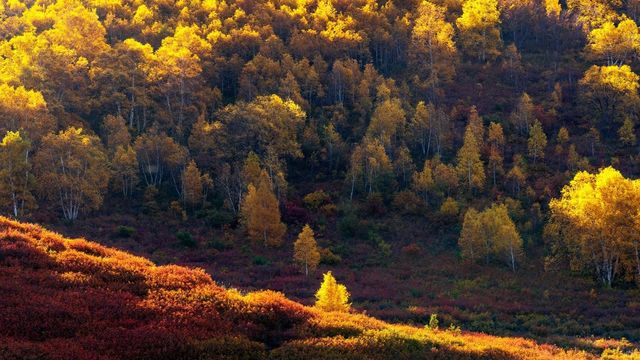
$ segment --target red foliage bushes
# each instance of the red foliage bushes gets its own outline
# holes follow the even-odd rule
[[[557,357],[588,358],[584,353],[569,354],[550,346],[544,347],[527,340],[486,337],[476,334],[457,334],[389,324],[361,314],[327,313],[296,303],[273,291],[262,291],[245,294],[218,286],[203,270],[174,266],[156,266],[145,259],[80,239],[70,240],[32,225],[27,225],[0,218],[0,346],[0,359],[241,359],[350,358],[359,359],[424,357],[429,358],[546,358]]]

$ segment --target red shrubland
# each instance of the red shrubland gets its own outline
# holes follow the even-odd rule
[[[589,358],[585,353],[567,353],[553,346],[539,345],[529,340],[513,338],[499,338],[480,334],[452,332],[389,324],[361,314],[327,313],[289,300],[280,293],[269,291],[254,292],[243,295],[239,291],[218,286],[203,270],[174,266],[156,266],[148,260],[81,239],[67,239],[39,227],[0,218],[0,359],[40,358],[67,359],[151,358],[156,359],[196,358],[239,359],[352,358],[454,358],[458,359],[483,357],[493,359],[532,358]]]

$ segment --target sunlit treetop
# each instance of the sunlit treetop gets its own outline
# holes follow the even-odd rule
[[[567,0],[567,6],[569,11],[577,15],[576,22],[586,33],[601,26],[607,22],[614,22],[620,20],[620,15],[618,15],[614,9],[621,6],[621,0]]]
[[[22,110],[30,110],[32,111],[45,109],[47,105],[41,93],[37,91],[25,89],[23,86],[15,87],[5,84],[0,84],[0,109],[4,109],[6,110],[11,109],[15,111]]]
[[[604,23],[601,27],[594,29],[589,33],[587,49],[591,58],[595,60],[602,61],[609,65],[621,65],[630,60],[640,51],[640,35],[638,27],[634,21],[630,19],[626,19],[615,25],[611,22]]]
[[[548,17],[552,18],[557,20],[559,17],[562,10],[561,3],[557,0],[545,0],[545,11]]]

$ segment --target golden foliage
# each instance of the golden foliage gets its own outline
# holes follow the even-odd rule
[[[278,246],[282,244],[283,237],[286,232],[286,225],[281,222],[281,217],[277,199],[273,192],[270,178],[264,169],[260,175],[258,184],[249,184],[247,193],[243,200],[241,210],[243,222],[250,239],[256,242],[261,242],[266,246]]]
[[[564,262],[574,270],[587,269],[593,272],[603,284],[610,286],[621,273],[629,277],[640,276],[640,261],[637,256],[640,245],[638,230],[640,223],[640,181],[627,179],[618,171],[611,167],[607,167],[594,174],[583,171],[576,174],[572,181],[563,188],[561,197],[550,201],[551,218],[546,230],[551,239],[553,254],[549,261]]]
[[[316,300],[315,306],[323,311],[334,312],[347,312],[350,310],[349,295],[345,286],[338,283],[330,271],[323,275],[323,281],[315,296]]]
[[[320,261],[320,253],[318,250],[317,244],[314,237],[314,233],[310,226],[306,223],[294,244],[294,258],[298,263],[304,264],[305,273],[308,277],[309,270],[314,272]]]

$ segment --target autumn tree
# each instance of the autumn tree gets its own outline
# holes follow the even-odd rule
[[[121,192],[124,197],[131,196],[135,187],[139,182],[139,165],[136,152],[131,143],[132,139],[125,120],[120,116],[107,115],[103,120],[102,125],[103,140],[105,143],[110,162],[111,168],[113,171],[113,187]]]
[[[157,187],[165,180],[168,174],[177,190],[179,194],[178,182],[182,166],[186,163],[187,155],[187,150],[170,137],[165,133],[154,126],[137,138],[134,145],[143,178],[147,186],[152,185]]]
[[[216,130],[211,132],[211,139],[213,146],[213,151],[218,161],[235,162],[244,160],[250,151],[255,152],[260,158],[265,159],[270,155],[279,160],[286,158],[299,158],[303,155],[297,136],[303,125],[306,114],[297,104],[290,100],[285,100],[276,95],[270,96],[260,96],[249,102],[239,102],[225,107],[218,112],[218,120],[213,125]]]
[[[608,22],[617,22],[620,18],[618,14],[614,9],[616,1],[596,0],[569,0],[566,2],[568,11],[574,14],[576,23],[585,33],[589,33],[592,30],[599,27]]]
[[[455,219],[459,213],[460,207],[459,203],[453,198],[451,197],[447,197],[442,203],[438,212],[442,215],[452,219]]]
[[[348,312],[350,309],[349,296],[350,296],[345,286],[337,282],[330,271],[323,275],[323,281],[319,289],[315,294],[316,300],[315,306],[322,310],[330,312]]]
[[[35,180],[32,172],[31,155],[32,146],[30,141],[23,138],[19,132],[14,132],[8,131],[0,143],[0,205],[9,209],[11,214],[15,218],[21,218],[29,211],[36,207],[36,201],[32,193],[35,185]]]
[[[536,119],[531,127],[529,133],[530,135],[528,141],[528,151],[535,165],[537,158],[544,159],[544,153],[547,143],[547,138],[545,133],[540,122]]]
[[[400,99],[394,98],[383,100],[377,105],[374,111],[369,125],[367,129],[366,135],[372,138],[379,139],[388,150],[392,145],[397,143],[397,138],[399,134],[405,127],[405,113],[401,105]]]
[[[429,153],[431,145],[432,131],[431,117],[434,114],[435,110],[432,104],[427,105],[421,100],[416,107],[414,115],[409,124],[411,138],[417,145],[418,143],[423,156],[425,156]]]
[[[0,133],[5,133],[8,131],[20,131],[22,135],[38,141],[46,134],[51,131],[55,130],[57,125],[55,120],[50,113],[42,93],[34,90],[28,90],[21,86],[15,87],[0,82]]]
[[[562,88],[560,84],[556,82],[554,86],[554,90],[552,92],[550,96],[549,102],[550,112],[555,116],[557,116],[559,112],[563,102],[563,93]]]
[[[41,192],[60,206],[65,219],[71,221],[76,220],[80,211],[85,211],[97,209],[102,205],[103,194],[108,184],[110,177],[107,157],[98,136],[83,133],[83,129],[71,127],[56,134],[49,134],[43,138],[41,147],[35,158],[35,166]]]
[[[425,160],[422,171],[413,173],[412,182],[412,186],[415,191],[421,194],[424,200],[426,206],[428,207],[429,193],[433,188],[435,183],[433,177],[430,160]]]
[[[495,204],[481,212],[472,208],[467,211],[464,218],[461,234],[458,243],[461,249],[462,256],[469,259],[474,260],[478,257],[484,257],[487,264],[492,257],[501,258],[508,263],[510,268],[515,271],[517,261],[522,257],[522,240],[513,221],[509,215],[506,204]]]
[[[591,156],[595,156],[596,152],[596,150],[601,144],[601,135],[599,131],[594,127],[591,127],[587,135],[587,138],[589,142],[589,146],[591,151]]]
[[[198,85],[198,80],[202,71],[202,59],[211,49],[211,44],[203,39],[201,31],[197,25],[186,26],[178,25],[175,29],[173,34],[162,39],[161,46],[155,51],[149,71],[148,76],[152,82],[157,84],[165,100],[164,112],[168,115],[168,126],[181,134],[186,126],[187,115],[197,113],[193,103],[194,91]]]
[[[105,143],[106,147],[110,152],[114,152],[120,146],[125,148],[131,145],[131,135],[127,127],[125,120],[120,116],[107,115],[102,122],[102,127],[103,133],[102,137]]]
[[[302,230],[294,244],[294,259],[299,263],[304,264],[305,274],[307,277],[310,270],[314,272],[320,261],[320,255],[316,241],[314,237],[314,233],[310,226],[307,223]]]
[[[484,147],[485,135],[485,130],[482,117],[479,114],[475,106],[471,106],[468,117],[468,127],[470,127],[474,135],[479,149],[481,149]]]
[[[526,184],[527,179],[525,165],[521,155],[517,154],[518,155],[514,155],[514,159],[512,167],[506,175],[507,180],[511,182],[513,196],[518,196],[522,187]]]
[[[449,196],[459,188],[460,178],[456,169],[456,167],[451,164],[447,164],[443,163],[439,161],[434,161],[433,168],[433,175],[434,179],[435,187],[439,194]]]
[[[182,201],[187,205],[192,207],[203,203],[206,199],[206,192],[213,186],[213,182],[208,174],[202,174],[200,170],[193,159],[187,165],[183,172],[181,177],[182,193]]]
[[[508,78],[513,84],[517,88],[519,87],[521,74],[524,72],[524,67],[522,63],[521,55],[517,47],[512,43],[506,47],[502,56],[503,60],[501,66]]]
[[[593,60],[604,62],[608,66],[620,66],[633,59],[640,50],[640,35],[638,27],[633,19],[626,19],[621,21],[616,25],[612,22],[606,22],[599,28],[594,29],[589,33],[588,38],[587,50],[589,57]]]
[[[625,119],[622,125],[618,131],[618,136],[621,142],[626,145],[630,146],[635,145],[636,141],[635,129],[635,125],[633,121],[629,117],[625,117]]]
[[[111,167],[113,171],[113,181],[114,187],[120,191],[124,197],[128,197],[132,195],[140,180],[139,177],[139,165],[136,152],[131,145],[124,147],[118,145],[111,157]]]
[[[376,188],[388,177],[392,170],[392,165],[384,146],[379,139],[373,139],[369,137],[365,137],[362,143],[356,146],[352,153],[350,167],[348,175],[351,188],[350,198],[352,199],[356,189],[356,184],[362,184],[364,191],[369,194],[373,193]]]
[[[345,155],[346,145],[342,137],[335,127],[334,123],[328,123],[322,130],[322,134],[321,139],[324,145],[326,160],[328,162],[329,170],[333,171],[334,169],[338,168]]]
[[[557,145],[556,143],[555,152],[556,156],[559,156],[563,154],[565,150],[564,148],[567,142],[569,141],[570,137],[568,129],[565,127],[561,127],[558,132],[556,139]]]
[[[461,257],[470,259],[472,261],[476,261],[477,258],[486,251],[482,248],[486,245],[483,242],[481,218],[480,214],[475,208],[470,208],[465,212],[461,233],[458,242],[461,252]]]
[[[558,143],[562,145],[566,144],[569,140],[570,139],[570,135],[568,129],[564,126],[559,129],[556,139]]]
[[[261,161],[257,154],[250,152],[247,156],[245,160],[242,168],[241,177],[245,187],[252,183],[255,187],[259,182],[261,177],[262,169]]]
[[[503,166],[504,158],[503,156],[505,140],[503,129],[499,123],[491,122],[489,126],[488,133],[489,155],[488,162],[488,166],[491,172],[494,187],[497,185],[497,174],[503,175],[504,171]]]
[[[434,146],[434,152],[438,155],[442,155],[443,151],[451,147],[451,144],[453,135],[453,131],[450,117],[446,114],[442,108],[436,108],[430,119],[430,130],[433,134]]]
[[[266,246],[278,246],[281,244],[286,231],[286,226],[281,221],[281,217],[277,199],[272,190],[271,180],[266,171],[262,170],[258,184],[249,184],[246,196],[244,197],[241,209],[242,220],[249,236],[249,238],[256,242],[261,242]]]
[[[526,93],[523,93],[519,99],[514,110],[510,116],[510,120],[515,127],[518,131],[520,135],[526,135],[535,118],[534,111],[534,106],[530,96]]]
[[[466,0],[462,6],[462,15],[455,21],[459,32],[461,46],[469,57],[473,57],[482,62],[493,59],[499,55],[502,42],[500,35],[500,12],[497,0]]]
[[[610,166],[595,174],[583,171],[576,174],[572,181],[563,188],[561,197],[550,201],[551,219],[545,230],[549,238],[552,251],[549,262],[560,262],[574,270],[589,270],[606,286],[611,286],[619,275],[623,272],[640,276],[640,261],[638,257],[639,246],[638,227],[638,217],[640,213],[640,183],[636,180],[627,179],[618,171]]]
[[[586,106],[586,110],[592,110],[597,116],[596,120],[599,120],[605,124],[607,124],[618,118],[626,111],[636,108],[640,102],[638,95],[639,81],[639,76],[632,71],[631,67],[627,65],[619,66],[600,66],[594,65],[586,71],[583,77],[579,82],[581,99]]]
[[[476,137],[471,126],[467,126],[464,137],[464,144],[458,152],[456,170],[461,180],[467,184],[469,190],[476,188],[481,188],[484,186],[485,180],[484,164],[480,158],[479,148],[476,141]]]
[[[409,48],[409,56],[411,63],[417,74],[416,85],[426,84],[432,99],[437,95],[437,91],[441,84],[452,80],[455,73],[457,50],[453,41],[454,31],[453,26],[447,22],[445,15],[446,9],[429,1],[422,1],[418,8],[415,24],[412,30]]]

